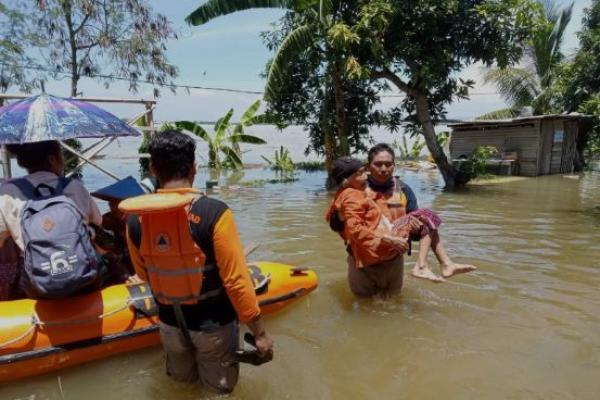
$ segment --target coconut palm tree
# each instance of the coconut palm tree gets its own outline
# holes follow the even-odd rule
[[[266,144],[264,140],[258,137],[244,133],[244,128],[251,126],[256,123],[264,121],[264,116],[255,114],[260,106],[260,100],[256,100],[244,113],[238,123],[231,123],[231,118],[234,112],[233,108],[229,110],[226,114],[215,123],[214,128],[214,134],[211,136],[199,123],[190,121],[179,121],[175,122],[176,127],[191,133],[203,140],[208,144],[208,164],[209,168],[217,170],[224,168],[241,169],[243,165],[242,162],[242,154],[239,143],[254,144]]]
[[[524,59],[521,65],[517,67],[499,68],[488,69],[483,76],[486,83],[494,83],[501,94],[510,106],[510,109],[499,110],[480,117],[481,118],[491,118],[515,116],[517,110],[527,106],[532,106],[534,114],[543,114],[552,112],[551,92],[556,76],[556,68],[564,58],[561,48],[564,38],[565,30],[571,19],[574,2],[564,8],[559,8],[554,0],[537,0],[543,12],[542,16],[532,35],[531,42],[526,51]]]

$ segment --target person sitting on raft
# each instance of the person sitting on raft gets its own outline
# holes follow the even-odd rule
[[[11,281],[10,285],[0,285],[4,287],[10,286],[10,293],[0,293],[0,298],[7,297],[15,298],[24,297],[24,291],[30,297],[35,297],[39,295],[34,288],[30,278],[21,273],[23,268],[23,255],[26,249],[22,221],[23,211],[29,200],[51,196],[59,189],[64,196],[70,199],[81,215],[85,225],[100,225],[102,221],[99,209],[87,190],[79,180],[64,178],[64,160],[61,146],[58,141],[44,141],[19,145],[7,145],[8,150],[16,156],[19,165],[27,170],[28,174],[24,177],[6,181],[0,187],[0,196],[3,205],[1,211],[5,232],[0,232],[0,236],[10,236],[16,245],[19,253],[17,263],[5,263],[1,266],[6,270],[0,275],[5,282]],[[65,282],[65,291],[69,290],[66,286],[73,284],[73,289],[78,286],[82,291],[98,288],[103,284],[106,273],[106,266],[101,262],[94,259],[87,270],[84,283],[80,286],[61,275]],[[43,228],[49,232],[56,232],[55,227],[61,222],[48,220]],[[14,246],[5,240],[1,250],[5,252],[14,251]],[[55,259],[62,265],[66,265],[61,256]],[[93,247],[89,240],[89,234],[85,233],[89,245]],[[15,259],[11,256],[3,257],[3,259]],[[95,259],[95,254],[89,256]]]
[[[412,271],[413,276],[435,282],[442,282],[453,275],[474,270],[474,266],[453,263],[447,254],[440,240],[438,230],[441,220],[435,213],[427,209],[417,209],[392,222],[383,214],[375,202],[369,199],[365,192],[367,180],[367,170],[360,160],[349,157],[342,157],[334,162],[334,176],[339,189],[328,215],[338,212],[338,218],[345,221],[346,225],[351,227],[367,222],[370,229],[376,228],[374,236],[379,237],[381,242],[393,244],[397,240],[409,241],[411,236],[420,238],[419,256],[416,264]],[[427,263],[427,254],[432,248],[441,265],[442,277],[435,275],[430,269]],[[356,229],[350,229],[343,231],[349,233],[352,248],[352,236]]]
[[[127,221],[127,242],[132,262],[139,278],[149,283],[158,307],[160,338],[167,356],[166,360],[167,374],[174,380],[192,383],[198,381],[202,387],[216,393],[230,393],[238,382],[239,365],[234,359],[239,343],[238,321],[245,323],[255,336],[256,347],[262,356],[272,353],[273,341],[265,329],[232,212],[224,202],[202,195],[192,188],[196,171],[194,139],[178,131],[172,130],[153,135],[149,147],[151,173],[158,178],[159,188],[157,193],[127,199],[120,204],[119,208],[130,215]],[[186,201],[172,206],[162,196],[177,194]]]

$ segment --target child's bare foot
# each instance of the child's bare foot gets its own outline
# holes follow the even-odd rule
[[[451,263],[442,264],[441,266],[442,276],[445,278],[449,278],[455,275],[463,273],[467,273],[473,271],[477,269],[475,266],[467,264],[461,264],[450,262]]]
[[[412,270],[411,275],[417,278],[424,279],[437,283],[441,283],[446,282],[444,278],[437,275],[427,266],[416,266]]]

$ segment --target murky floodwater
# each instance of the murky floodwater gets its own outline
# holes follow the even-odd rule
[[[419,174],[407,171],[400,174],[415,189],[421,205],[438,211],[445,220],[441,230],[449,251],[457,260],[478,265],[480,271],[439,285],[407,277],[402,295],[390,300],[356,300],[347,288],[343,244],[322,220],[329,198],[323,187],[324,174],[300,174],[298,183],[223,191],[218,195],[234,208],[244,241],[258,240],[263,244],[251,257],[315,268],[320,278],[320,287],[308,298],[268,320],[268,327],[276,341],[276,360],[262,367],[243,366],[240,382],[232,398],[245,399],[599,399],[600,388],[600,174],[589,173],[576,180],[557,176],[473,188],[459,193],[444,193],[436,172]],[[161,349],[151,349],[111,358],[57,373],[1,386],[0,399],[195,399],[201,396],[195,388],[173,383],[165,376]],[[94,188],[110,182],[91,173],[86,176]],[[255,179],[271,172],[249,170],[243,179]],[[136,170],[134,165],[122,164],[119,173]],[[410,267],[415,257],[406,259]]]

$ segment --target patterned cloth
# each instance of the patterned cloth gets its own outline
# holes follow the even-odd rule
[[[10,236],[0,239],[1,243],[0,244],[0,301],[10,300],[14,298],[19,289],[19,281],[22,264],[19,255],[19,250],[15,243]]]
[[[422,238],[437,230],[442,222],[441,218],[434,212],[428,209],[417,209],[396,220],[392,224],[392,232],[397,235],[404,236],[408,234],[411,238],[415,236],[419,238]],[[423,224],[421,228],[417,229],[411,229],[409,224],[411,216],[416,218]]]

